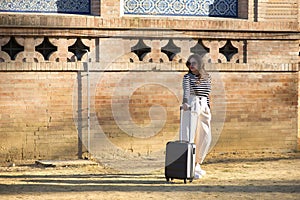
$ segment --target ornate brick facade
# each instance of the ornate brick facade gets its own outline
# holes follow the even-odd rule
[[[53,14],[4,12],[0,13],[0,134],[1,161],[16,159],[36,159],[75,158],[88,149],[100,158],[110,158],[154,156],[164,150],[166,142],[175,138],[178,133],[179,114],[178,109],[181,102],[181,79],[186,70],[184,62],[191,53],[204,54],[209,64],[207,68],[213,78],[212,106],[213,118],[213,144],[211,149],[213,153],[240,151],[293,151],[299,149],[299,137],[298,121],[300,44],[300,0],[278,1],[269,0],[259,1],[238,0],[237,18],[182,16],[127,16],[123,14],[121,1],[109,0],[91,1],[90,15]],[[87,90],[87,67],[89,71],[90,91]],[[88,113],[88,93],[90,97],[90,109]],[[88,131],[88,120],[91,126]],[[89,112],[90,120],[86,119]]]

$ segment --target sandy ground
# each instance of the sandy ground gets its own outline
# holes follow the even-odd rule
[[[0,167],[0,200],[22,199],[35,200],[58,199],[68,200],[75,199],[118,199],[122,200],[135,199],[248,199],[270,199],[274,200],[281,199],[300,199],[300,153],[289,154],[259,154],[243,156],[239,155],[223,155],[216,158],[210,158],[202,168],[207,171],[207,175],[201,179],[195,180],[191,183],[184,184],[182,180],[175,180],[171,182],[166,182],[163,169],[149,173],[125,173],[119,172],[97,165],[92,165],[72,167],[41,167],[34,165],[34,162],[28,161],[24,164],[20,163],[13,167]]]

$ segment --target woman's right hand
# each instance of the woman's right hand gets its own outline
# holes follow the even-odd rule
[[[190,107],[187,103],[183,103],[182,106],[183,110],[185,111],[189,110],[189,106]]]

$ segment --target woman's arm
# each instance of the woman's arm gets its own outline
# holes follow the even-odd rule
[[[183,84],[182,82],[183,90],[183,99],[182,103],[185,104],[183,103],[188,103],[188,101],[190,94],[190,78],[188,74],[185,74],[183,78]]]

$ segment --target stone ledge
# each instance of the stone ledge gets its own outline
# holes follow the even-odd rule
[[[129,17],[107,18],[92,16],[68,15],[47,14],[9,13],[1,13],[0,18],[0,27],[21,28],[31,28],[35,29],[40,28],[65,28],[88,29],[134,29],[138,28],[161,29],[184,30],[200,30],[223,31],[260,31],[267,32],[269,31],[284,32],[288,31],[299,32],[300,28],[299,22],[292,22],[269,21],[253,22],[248,20],[242,19],[218,18],[201,18],[189,17],[171,18],[167,17],[163,18],[155,17]]]
[[[180,63],[146,63],[142,62],[130,63],[114,62],[116,63],[100,62],[89,62],[89,70],[92,72],[103,72],[142,71],[164,72],[173,71],[181,72],[185,72],[186,68],[184,64]],[[300,67],[298,63],[267,63],[263,64],[253,63],[217,63],[215,64],[210,64],[205,68],[209,71],[214,72],[214,71],[221,72],[298,72]],[[66,63],[52,62],[29,63],[31,62],[24,63],[20,62],[6,62],[0,63],[0,72],[10,72],[23,71],[27,72],[40,71],[48,71],[52,72],[67,71],[86,71],[85,67],[84,62],[70,62]]]

